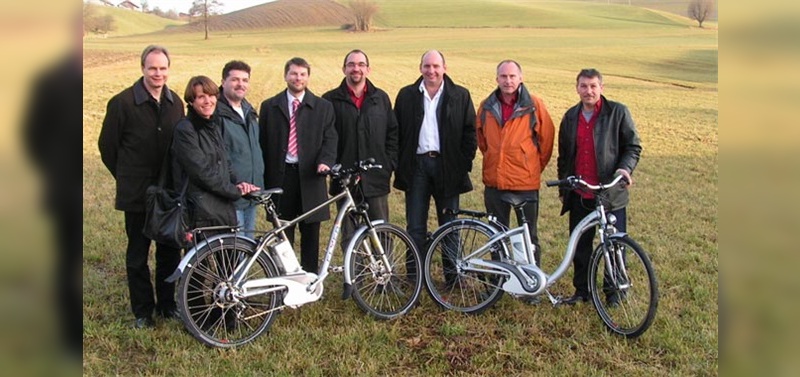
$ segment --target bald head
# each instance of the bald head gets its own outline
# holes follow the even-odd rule
[[[436,91],[442,85],[443,77],[446,72],[446,66],[443,55],[437,50],[431,50],[422,55],[420,66],[420,73],[422,74],[425,87],[432,92]]]

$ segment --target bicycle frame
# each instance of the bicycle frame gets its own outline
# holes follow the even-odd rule
[[[272,215],[275,228],[267,232],[257,241],[238,233],[238,228],[224,227],[215,227],[199,228],[194,231],[221,230],[232,230],[237,233],[232,236],[253,244],[255,253],[242,264],[236,268],[232,276],[231,283],[237,297],[245,298],[285,289],[289,290],[284,299],[284,304],[294,307],[317,300],[322,296],[322,285],[328,274],[333,254],[338,245],[344,218],[354,213],[368,221],[355,231],[350,242],[344,251],[345,266],[349,263],[352,252],[356,246],[354,241],[364,232],[370,232],[371,245],[367,244],[370,263],[377,263],[376,255],[379,255],[384,266],[389,269],[388,273],[392,273],[389,261],[374,229],[374,225],[383,222],[382,220],[371,222],[366,212],[358,210],[348,188],[350,179],[343,179],[343,191],[292,220],[283,220],[278,218],[272,203],[264,203],[268,213]],[[277,277],[256,279],[245,281],[247,274],[262,253],[269,254],[268,247],[287,239],[284,231],[309,217],[319,211],[343,199],[344,203],[340,207],[333,225],[320,269],[315,273],[300,270]],[[211,237],[200,242],[188,252],[170,279],[177,279],[189,263],[196,252],[215,240],[233,235],[224,234]],[[352,279],[349,269],[345,267],[345,283],[352,284]]]
[[[545,279],[545,284],[535,292],[528,292],[514,284],[503,288],[511,293],[527,295],[537,295],[555,284],[570,268],[576,253],[578,242],[581,236],[586,232],[597,226],[600,242],[606,252],[604,258],[608,267],[614,269],[610,253],[606,248],[608,239],[625,237],[626,233],[617,232],[607,215],[602,200],[598,200],[594,211],[583,218],[571,233],[562,261],[552,273],[548,274],[534,265],[517,265],[516,269],[524,269],[530,272],[540,271]],[[524,250],[529,262],[534,261],[529,224],[525,223],[515,228],[509,228],[498,222],[494,216],[488,215],[488,222],[500,231],[489,238],[485,244],[468,255],[464,256],[463,260],[468,262],[464,267],[465,271],[494,274],[509,278],[512,273],[509,269],[510,265],[499,264],[495,261],[489,261],[479,258],[490,251],[498,242],[502,242],[522,233],[524,240]]]

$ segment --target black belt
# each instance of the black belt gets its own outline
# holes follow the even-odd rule
[[[286,163],[286,168],[289,169],[299,170],[299,163]]]
[[[417,155],[420,156],[424,156],[432,158],[436,158],[440,156],[440,153],[437,151],[429,151]]]

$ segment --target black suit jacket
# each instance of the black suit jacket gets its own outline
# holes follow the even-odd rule
[[[299,170],[303,212],[310,210],[327,199],[326,178],[316,173],[318,164],[325,164],[332,167],[336,160],[337,134],[334,127],[335,117],[332,104],[307,90],[298,110],[296,121],[297,126]],[[265,167],[264,183],[266,188],[282,187],[285,173],[285,161],[288,145],[289,123],[289,111],[285,89],[273,97],[262,102],[259,113],[260,141]],[[330,218],[330,211],[326,209],[308,218],[305,222],[310,223],[323,221]]]
[[[444,88],[437,111],[442,169],[435,184],[435,189],[440,195],[451,196],[470,191],[473,189],[469,175],[476,152],[477,144],[475,127],[476,115],[469,91],[453,82],[446,74],[444,80]],[[415,83],[401,89],[396,98],[394,111],[399,124],[399,162],[395,176],[394,187],[404,191],[408,189],[416,164],[416,150],[418,146],[419,135],[424,115],[424,94],[418,89],[423,77],[420,77]]]
[[[164,86],[159,105],[150,97],[141,78],[131,87],[126,89],[109,100],[98,143],[102,161],[116,180],[116,209],[124,211],[145,212],[144,197],[148,186],[157,184],[160,168],[172,141],[174,126],[184,115],[183,103],[177,94]]]

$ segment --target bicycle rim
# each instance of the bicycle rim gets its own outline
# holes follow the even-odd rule
[[[618,250],[622,251],[625,273],[620,267],[619,258],[612,257],[610,265],[606,261],[602,246],[598,246],[592,257],[589,279],[589,286],[593,302],[601,319],[611,332],[630,338],[638,337],[650,327],[655,317],[658,304],[658,292],[656,279],[650,260],[640,246],[629,238],[625,237],[610,240],[612,256]]]
[[[233,270],[247,262],[247,258],[253,255],[252,246],[241,241],[236,242],[231,238],[218,243],[214,243],[206,249],[198,252],[196,259],[182,277],[178,288],[178,303],[185,327],[199,340],[207,345],[217,347],[233,347],[245,344],[253,340],[267,330],[278,313],[277,307],[281,301],[281,292],[274,292],[238,300],[234,299],[226,291],[230,292]],[[275,266],[262,254],[248,272],[244,281],[277,276]]]
[[[362,233],[356,243],[350,259],[350,272],[353,282],[353,297],[358,306],[367,313],[378,319],[391,319],[406,313],[417,303],[422,287],[422,278],[419,274],[421,263],[419,254],[408,234],[400,228],[391,224],[379,224],[374,227],[381,245],[389,262],[389,269],[385,265],[373,244],[368,230]],[[369,259],[372,252],[373,260]]]
[[[490,238],[496,231],[482,223],[457,220],[438,231],[431,243],[425,257],[424,266],[425,285],[432,299],[442,308],[472,314],[478,314],[490,307],[502,297],[503,291],[501,287],[505,280],[502,276],[490,273],[478,272],[467,272],[458,267],[463,264],[463,258],[486,244]],[[489,260],[499,260],[497,252],[488,252],[478,258]],[[501,243],[497,243],[498,247],[506,247]]]

